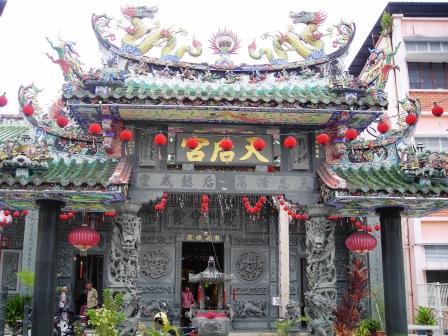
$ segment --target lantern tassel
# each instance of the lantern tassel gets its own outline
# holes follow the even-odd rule
[[[81,279],[83,279],[83,262],[81,258],[80,262],[79,277]]]

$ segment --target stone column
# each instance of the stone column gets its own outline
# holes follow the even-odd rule
[[[29,211],[28,215],[25,218],[25,225],[23,243],[23,248],[22,265],[21,267],[22,271],[27,271],[34,272],[35,270],[36,257],[37,239],[38,224],[39,218],[39,211],[34,209]],[[22,294],[32,294],[27,292],[30,290],[25,286],[21,286],[21,290]]]
[[[333,331],[331,321],[332,315],[336,305],[336,297],[337,295],[336,284],[335,249],[335,234],[334,236],[335,225],[334,221],[330,221],[323,217],[315,217],[306,221],[306,236],[307,272],[309,290],[306,292],[305,297],[307,305],[308,313],[312,319],[310,325],[316,334],[325,334],[318,329],[324,329],[327,335],[332,335]]]
[[[138,294],[137,289],[137,280],[139,272],[139,259],[141,236],[141,219],[138,215],[141,205],[133,203],[128,202],[115,205],[118,215],[113,224],[111,242],[111,246],[108,263],[107,275],[108,287],[125,292],[124,305],[125,320],[120,327],[120,335],[129,335],[136,331],[137,324],[140,319],[141,314]]]
[[[52,200],[38,200],[37,204],[39,208],[39,220],[37,236],[37,252],[35,268],[35,281],[33,303],[32,326],[32,335],[53,335],[53,324],[55,303],[56,287],[56,259],[58,243],[58,234],[60,221],[59,219],[60,211],[63,206],[63,202]]]
[[[118,215],[114,222],[113,227],[111,241],[111,250],[109,256],[107,275],[108,286],[113,288],[135,290],[137,283],[137,279],[139,268],[139,257],[141,234],[141,219],[137,214],[140,209],[140,204],[129,203],[127,202],[117,205],[115,208],[118,213]]]
[[[404,270],[403,249],[401,223],[401,215],[400,217],[401,208],[382,208],[377,211],[380,216],[381,230],[381,242],[383,270],[384,296],[386,331],[387,335],[403,335],[408,333],[407,322],[406,297],[405,276]]]
[[[278,276],[280,304],[279,307],[279,316],[284,318],[286,311],[286,306],[289,301],[289,244],[289,222],[288,213],[281,208],[280,206],[279,211],[279,226],[278,245],[279,265],[279,269]]]

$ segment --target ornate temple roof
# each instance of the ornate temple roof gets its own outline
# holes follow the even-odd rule
[[[447,153],[429,152],[418,152],[411,142],[415,126],[402,126],[399,130],[391,131],[380,137],[367,141],[361,140],[351,143],[341,157],[335,159],[327,158],[327,162],[318,169],[318,174],[322,182],[321,191],[322,198],[327,205],[334,207],[343,214],[364,214],[386,206],[392,206],[403,207],[405,215],[419,217],[439,209],[448,207],[448,157]],[[420,114],[420,106],[418,101],[408,98],[401,102],[405,112]],[[401,119],[401,124],[405,124]]]

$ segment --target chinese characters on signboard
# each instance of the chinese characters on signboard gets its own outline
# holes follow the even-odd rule
[[[227,164],[236,165],[246,165],[250,166],[259,165],[271,165],[273,162],[273,152],[272,137],[269,135],[253,136],[229,136],[233,143],[233,148],[227,151],[220,148],[220,141],[226,137],[222,135],[198,135],[183,133],[178,133],[176,140],[176,164],[189,163],[196,164],[219,165]],[[254,147],[254,141],[258,138],[262,138],[265,142],[266,146],[263,150],[257,151]],[[188,148],[186,144],[186,140],[191,137],[195,137],[199,143],[197,147],[193,149]]]

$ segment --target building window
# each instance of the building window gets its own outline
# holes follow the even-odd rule
[[[425,259],[428,261],[443,261],[447,262],[448,260],[448,245],[425,245]]]
[[[426,63],[408,62],[409,81],[411,89],[448,89],[448,67],[447,63]]]
[[[416,145],[420,143],[421,144],[426,148],[423,149],[427,150],[439,152],[446,151],[448,150],[448,137],[422,137],[416,136],[415,139],[415,143]]]
[[[413,52],[424,52],[428,53],[435,52],[448,52],[448,41],[405,41],[405,45],[406,51]]]

